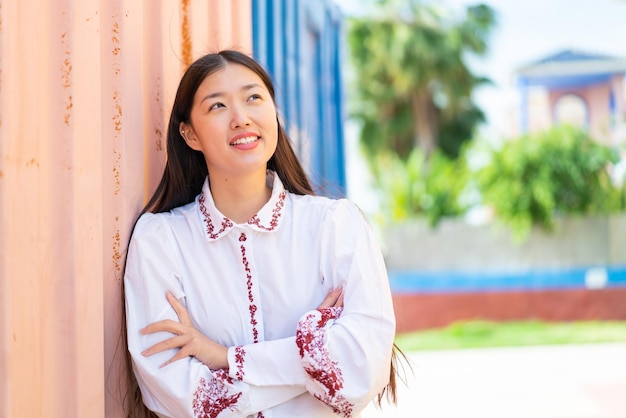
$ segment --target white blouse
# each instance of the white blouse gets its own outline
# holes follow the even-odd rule
[[[276,174],[268,170],[268,182],[273,185],[271,199],[248,223],[236,224],[219,212],[214,204],[207,180],[194,202],[165,213],[142,215],[136,224],[129,247],[125,277],[128,346],[145,404],[162,417],[260,417],[356,417],[388,382],[395,323],[390,290],[384,262],[372,231],[355,205],[344,199],[334,200],[317,196],[301,196],[287,192]],[[140,352],[172,335],[164,332],[142,336],[138,330],[151,323],[168,318],[177,321],[177,315],[166,299],[166,291],[171,291],[186,307],[195,327],[204,335],[228,348],[228,370],[212,370],[193,357],[180,360],[162,368],[158,367],[176,353],[175,349],[145,357]],[[316,309],[329,291],[337,286],[344,289],[344,308]]]

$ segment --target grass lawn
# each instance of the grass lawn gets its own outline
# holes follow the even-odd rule
[[[557,323],[549,323],[537,321],[505,322],[468,321],[453,324],[445,328],[420,331],[410,333],[400,334],[396,337],[396,343],[405,352],[424,350],[518,346],[591,343],[610,342],[626,342],[626,321],[592,321]]]

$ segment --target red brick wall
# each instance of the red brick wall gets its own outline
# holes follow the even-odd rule
[[[466,293],[422,294],[394,294],[394,301],[397,323],[397,329],[399,333],[423,329],[442,327],[457,321],[477,319],[498,321],[538,319],[548,321],[599,320],[626,320],[626,288],[610,288],[596,290],[578,289],[564,290]]]

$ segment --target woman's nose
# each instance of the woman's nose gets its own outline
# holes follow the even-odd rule
[[[233,110],[231,124],[231,129],[235,129],[250,125],[250,120],[248,114],[243,106],[233,106],[232,109]]]

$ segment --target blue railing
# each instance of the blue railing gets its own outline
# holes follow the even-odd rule
[[[546,290],[583,288],[592,289],[626,286],[626,266],[591,266],[586,268],[556,269],[535,269],[531,271],[499,272],[468,272],[448,271],[426,272],[404,271],[389,271],[389,277],[393,293],[451,293],[501,291],[542,291]]]

